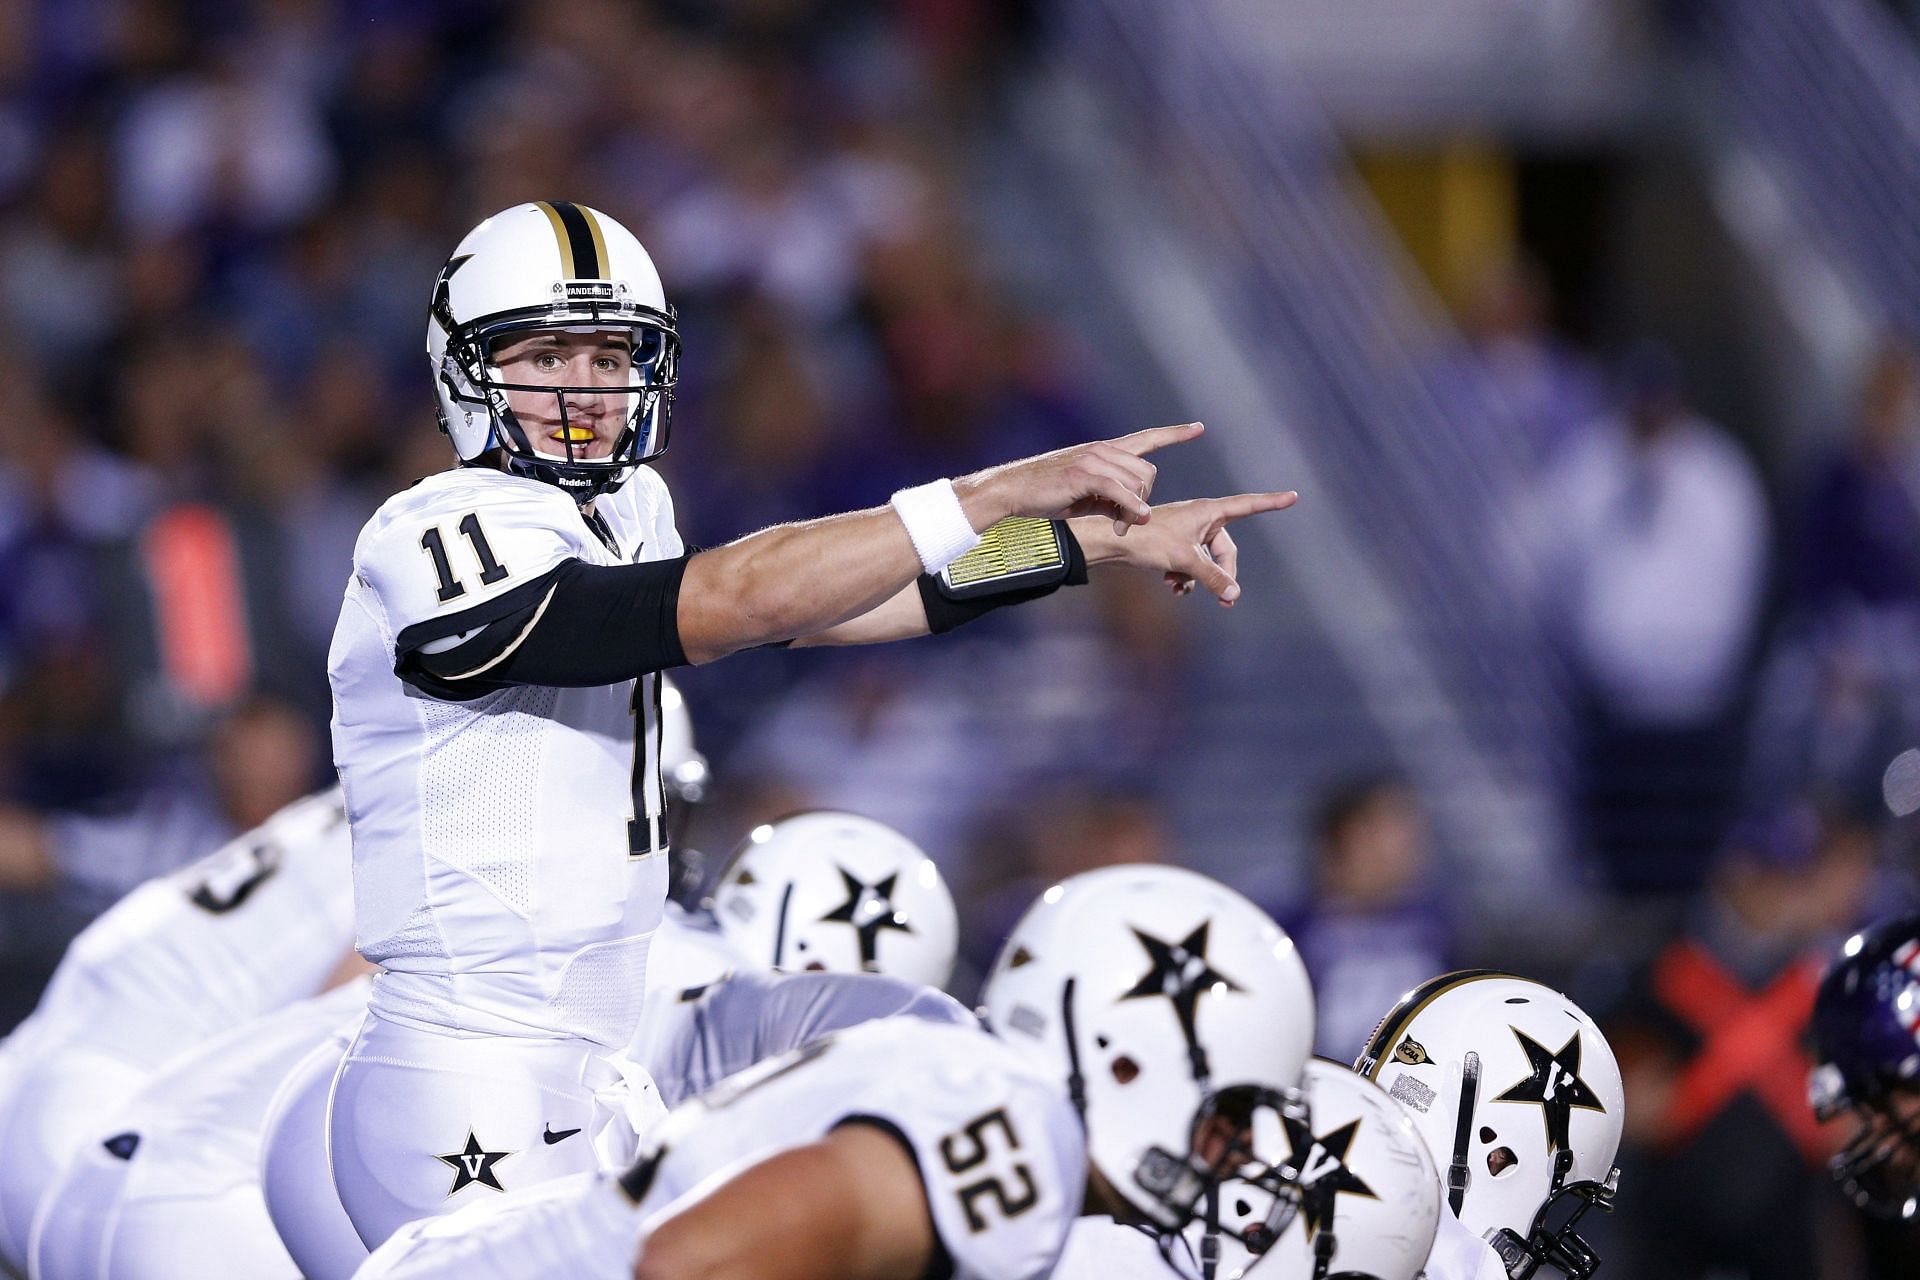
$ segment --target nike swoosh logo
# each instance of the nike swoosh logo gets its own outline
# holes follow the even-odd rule
[[[570,1128],[555,1133],[548,1124],[544,1128],[542,1137],[545,1144],[550,1145],[556,1144],[581,1132],[580,1128]]]

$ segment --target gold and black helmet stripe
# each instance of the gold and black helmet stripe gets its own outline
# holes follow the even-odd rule
[[[1406,994],[1382,1019],[1353,1068],[1357,1073],[1376,1081],[1381,1067],[1389,1058],[1395,1043],[1417,1016],[1440,995],[1472,982],[1490,978],[1517,979],[1515,974],[1491,969],[1472,969],[1443,974],[1427,981]]]
[[[597,218],[592,211],[572,203],[540,201],[535,204],[548,218],[553,227],[560,254],[563,279],[609,279],[609,266],[604,237]]]

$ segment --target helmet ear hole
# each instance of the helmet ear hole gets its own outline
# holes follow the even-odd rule
[[[1518,1157],[1511,1147],[1501,1146],[1489,1152],[1487,1156],[1487,1165],[1489,1173],[1496,1178],[1518,1166]]]
[[[1110,1066],[1111,1073],[1116,1082],[1123,1086],[1129,1084],[1140,1075],[1139,1064],[1130,1056],[1122,1055],[1113,1060]]]

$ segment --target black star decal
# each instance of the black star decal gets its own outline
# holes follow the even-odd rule
[[[1549,1151],[1570,1150],[1569,1129],[1571,1109],[1580,1108],[1605,1112],[1605,1108],[1597,1096],[1578,1074],[1581,1061],[1581,1043],[1577,1029],[1560,1050],[1552,1053],[1523,1032],[1511,1027],[1529,1061],[1530,1074],[1501,1093],[1495,1100],[1538,1103],[1542,1109]]]
[[[1209,965],[1205,954],[1211,921],[1204,921],[1179,943],[1167,943],[1136,928],[1131,929],[1151,959],[1151,968],[1120,999],[1163,997],[1170,999],[1187,1042],[1197,1079],[1209,1076],[1205,1055],[1198,1042],[1194,1019],[1200,995],[1218,988],[1237,992],[1244,989]]]
[[[450,334],[457,325],[450,309],[449,281],[474,255],[468,254],[453,256],[444,265],[436,281],[433,299],[430,305],[430,314]]]
[[[1337,1207],[1337,1196],[1342,1193],[1377,1198],[1377,1194],[1345,1164],[1345,1159],[1361,1122],[1356,1119],[1326,1135],[1316,1136],[1305,1122],[1289,1117],[1283,1120],[1290,1151],[1288,1162],[1298,1173],[1302,1190],[1300,1213],[1305,1223],[1308,1241],[1332,1223]]]
[[[877,938],[880,931],[891,930],[912,933],[912,928],[900,915],[890,900],[899,874],[890,875],[871,887],[842,868],[837,867],[848,894],[848,900],[819,919],[823,922],[849,923],[857,932],[862,967],[870,970],[877,967]]]
[[[494,1165],[514,1153],[506,1152],[492,1152],[483,1150],[471,1129],[462,1152],[436,1155],[437,1159],[447,1164],[456,1171],[448,1193],[449,1198],[468,1185],[476,1183],[500,1191],[505,1190],[494,1172]]]

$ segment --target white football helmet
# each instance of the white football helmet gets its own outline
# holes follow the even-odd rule
[[[1019,921],[1001,950],[984,989],[984,1018],[1003,1040],[1062,1074],[1087,1126],[1089,1159],[1104,1179],[1171,1245],[1220,1181],[1231,1175],[1270,1192],[1268,1218],[1239,1228],[1239,1239],[1257,1250],[1279,1236],[1295,1211],[1290,1173],[1281,1165],[1262,1165],[1246,1145],[1263,1130],[1277,1133],[1281,1117],[1306,1117],[1298,1086],[1314,1035],[1314,1003],[1307,975],[1290,938],[1259,908],[1227,887],[1193,871],[1158,865],[1123,865],[1083,873],[1047,890]]]
[[[905,835],[871,818],[840,811],[810,811],[755,828],[722,870],[712,900],[712,913],[729,941],[755,962],[773,969],[879,973],[939,988],[951,978],[958,942],[957,912],[950,893],[933,861]]]
[[[1610,1209],[1617,1182],[1615,1159],[1623,1130],[1623,1084],[1614,1053],[1592,1019],[1568,998],[1539,983],[1496,971],[1472,970],[1440,976],[1407,993],[1380,1024],[1354,1067],[1406,1106],[1434,1155],[1449,1205],[1464,1226],[1490,1243],[1516,1280],[1549,1263],[1577,1280],[1597,1270],[1599,1258],[1573,1230],[1588,1207]]]
[[[675,314],[667,304],[654,264],[636,238],[616,221],[588,207],[558,200],[521,204],[490,217],[467,234],[438,274],[430,307],[426,342],[436,390],[439,422],[463,462],[472,462],[494,448],[503,449],[512,471],[558,486],[583,503],[624,483],[636,466],[666,449],[679,346]],[[493,359],[497,344],[535,330],[620,333],[631,343],[631,369],[624,387],[507,383]],[[588,405],[609,405],[611,396],[624,424],[607,458],[578,457],[567,417]],[[553,395],[560,427],[535,441],[509,406],[507,391]]]
[[[1425,1265],[1433,1245],[1441,1205],[1440,1186],[1432,1157],[1408,1114],[1378,1087],[1340,1064],[1316,1057],[1306,1065],[1303,1086],[1312,1120],[1285,1122],[1285,1160],[1299,1177],[1299,1209],[1293,1223],[1265,1255],[1253,1254],[1237,1241],[1246,1225],[1266,1220],[1270,1193],[1233,1179],[1221,1185],[1218,1208],[1223,1247],[1212,1274],[1219,1280],[1241,1280],[1258,1261],[1260,1280],[1413,1280]],[[1185,1232],[1196,1258],[1206,1258],[1209,1223],[1195,1222]]]

